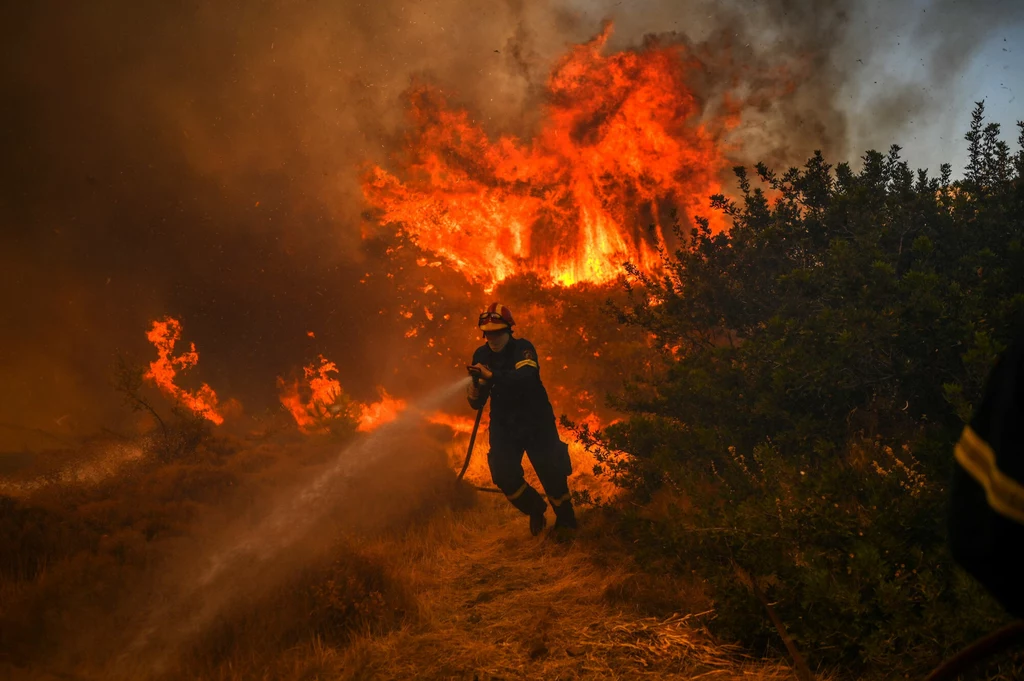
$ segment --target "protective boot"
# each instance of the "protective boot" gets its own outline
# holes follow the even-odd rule
[[[517,490],[511,494],[507,494],[506,497],[514,507],[524,514],[530,516],[539,515],[543,516],[547,506],[540,494],[527,483],[524,480]],[[498,485],[501,490],[505,488]]]
[[[532,514],[529,521],[530,531],[533,536],[539,535],[543,530],[547,524],[546,517],[543,511],[539,511],[541,512]]]
[[[571,500],[567,499],[558,504],[553,506],[556,518],[554,528],[562,528],[568,530],[575,530],[578,526]]]

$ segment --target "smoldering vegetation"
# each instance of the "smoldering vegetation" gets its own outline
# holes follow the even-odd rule
[[[251,670],[271,670],[290,647],[313,639],[339,646],[354,632],[383,631],[414,616],[414,600],[405,588],[400,568],[373,550],[367,538],[382,533],[407,533],[439,513],[449,513],[472,502],[470,490],[456,484],[445,454],[445,432],[423,427],[417,411],[410,410],[402,419],[344,443],[331,438],[296,438],[281,434],[253,439],[209,436],[173,460],[145,456],[125,464],[119,473],[90,485],[57,481],[17,498],[2,497],[0,661],[13,678],[49,678],[69,673],[75,678],[204,678],[227,665],[247,664]],[[432,396],[436,404],[464,386],[461,382]]]

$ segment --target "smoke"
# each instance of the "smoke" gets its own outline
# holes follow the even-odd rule
[[[700,86],[712,102],[718,89],[733,88],[744,102],[743,121],[735,139],[739,161],[749,163],[761,160],[778,167],[801,163],[817,148],[834,160],[853,160],[869,148],[887,149],[891,143],[908,144],[908,131],[953,123],[955,131],[965,130],[973,100],[963,96],[962,77],[986,42],[997,32],[1019,38],[1024,36],[1024,5],[1010,0],[919,0],[897,3],[862,0],[777,0],[673,3],[669,0],[642,0],[630,3],[580,1],[573,4],[586,10],[589,17],[610,16],[618,27],[609,48],[621,48],[637,43],[636,35],[659,34],[680,39],[692,46],[703,62],[707,81]],[[952,149],[936,156],[942,161],[958,162]],[[788,82],[789,87],[779,90],[778,82]]]
[[[730,91],[743,104],[742,123],[732,136],[737,162],[797,163],[816,147],[839,159],[861,152],[864,140],[885,146],[908,124],[929,116],[994,28],[1021,21],[1024,7],[1010,0],[974,3],[943,0],[909,3],[772,0],[761,2],[562,0],[465,3],[445,0],[415,3],[381,2],[145,3],[116,0],[69,4],[50,1],[7,4],[0,12],[0,78],[9,97],[0,117],[0,138],[6,161],[0,169],[0,265],[7,285],[0,287],[0,367],[7,389],[0,399],[0,422],[74,435],[117,420],[119,402],[106,383],[114,351],[149,359],[143,332],[150,320],[168,314],[179,317],[200,351],[199,373],[223,398],[238,397],[252,412],[275,405],[274,379],[320,353],[337,358],[345,387],[364,394],[402,368],[384,339],[395,332],[393,300],[358,283],[367,272],[386,273],[388,264],[363,252],[359,227],[363,206],[357,180],[365,162],[387,163],[403,132],[402,94],[414,80],[434,82],[470,110],[489,132],[528,136],[538,123],[546,74],[568,45],[589,39],[607,18],[617,25],[609,49],[636,47],[651,38],[688,44],[699,65],[693,85],[712,108]],[[903,52],[919,66],[894,71],[887,55]],[[25,445],[15,430],[0,428],[0,448]]]

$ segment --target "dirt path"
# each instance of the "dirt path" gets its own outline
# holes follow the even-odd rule
[[[443,524],[432,524],[403,548],[402,571],[411,577],[420,607],[416,624],[382,637],[365,636],[329,667],[344,669],[345,679],[623,679],[646,678],[679,679],[792,679],[788,669],[744,661],[735,651],[711,644],[699,628],[699,618],[685,613],[659,618],[642,616],[606,595],[631,577],[627,560],[593,561],[596,544],[585,537],[568,543],[530,537],[523,519],[498,498],[482,498],[479,507]]]

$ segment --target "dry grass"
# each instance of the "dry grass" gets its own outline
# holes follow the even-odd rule
[[[188,456],[168,463],[151,456],[98,479],[53,475],[14,498],[0,496],[0,678],[41,679],[54,675],[80,679],[145,678],[257,678],[280,665],[300,665],[306,640],[342,647],[354,631],[380,631],[397,625],[414,606],[401,576],[392,574],[386,556],[375,555],[361,543],[384,527],[407,528],[442,509],[458,506],[465,495],[454,488],[452,473],[444,468],[442,446],[414,436],[402,440],[400,469],[386,456],[360,463],[348,456],[359,476],[340,476],[307,508],[295,509],[293,502],[345,458],[347,450],[337,442],[310,439],[250,440],[223,438],[208,441]],[[217,583],[195,585],[207,566],[233,560]],[[287,547],[270,559],[261,559],[260,546]],[[252,562],[232,557],[235,550],[255,552]],[[62,453],[60,471],[74,456]],[[141,636],[154,642],[138,649]],[[81,460],[91,462],[93,454],[84,450]]]
[[[643,617],[611,595],[635,576],[624,552],[611,561],[619,567],[596,567],[590,552],[608,545],[589,532],[571,544],[529,537],[522,519],[498,499],[488,498],[475,510],[448,524],[435,523],[429,550],[419,541],[393,546],[393,559],[405,562],[416,577],[419,618],[386,636],[358,638],[322,679],[611,679],[644,678],[793,679],[787,668],[748,660],[736,649],[714,643],[702,630],[699,614],[670,614],[658,617]]]
[[[645,574],[632,563],[626,548],[606,533],[595,515],[573,543],[530,537],[523,519],[499,495],[478,495],[476,506],[467,508],[465,494],[425,468],[403,481],[388,464],[359,486],[358,500],[337,506],[340,516],[383,516],[384,521],[354,529],[349,522],[323,522],[317,549],[282,564],[275,580],[254,574],[235,588],[241,595],[163,667],[126,657],[118,642],[139,611],[158,607],[145,596],[157,577],[200,544],[191,539],[228,508],[256,507],[276,488],[314,473],[338,448],[319,449],[306,442],[222,441],[208,443],[191,459],[166,464],[141,458],[127,479],[115,472],[85,484],[64,478],[27,492],[14,509],[37,528],[27,534],[22,520],[4,530],[20,538],[25,566],[7,561],[0,591],[0,644],[0,674],[13,679],[193,679],[205,681],[387,679],[630,679],[639,678],[792,679],[785,666],[760,663],[711,640],[702,627],[709,601],[698,585]],[[574,485],[596,489],[580,451],[573,451],[578,463]],[[486,482],[485,446],[475,457],[474,473]],[[438,453],[461,462],[465,439]]]
[[[142,462],[146,458],[148,444],[145,439],[138,441],[121,438],[105,437],[92,440],[79,447],[47,450],[37,454],[23,456],[25,463],[0,476],[0,495],[23,499],[48,487],[68,485],[91,486],[124,472],[126,467]]]

